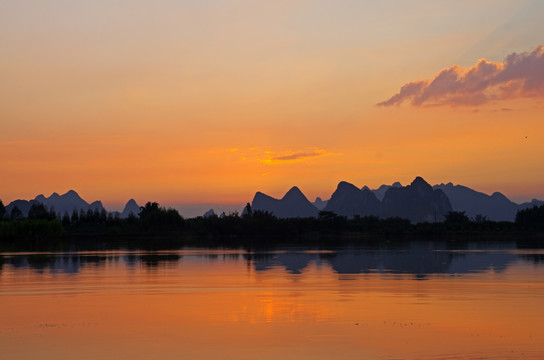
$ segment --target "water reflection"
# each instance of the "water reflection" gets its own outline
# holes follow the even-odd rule
[[[518,259],[517,255],[510,253],[455,252],[437,251],[431,251],[415,246],[406,251],[384,251],[386,250],[367,252],[354,251],[348,252],[341,252],[330,255],[329,261],[334,271],[340,274],[383,273],[393,273],[412,274],[419,279],[424,279],[433,274],[462,274],[492,270],[496,272],[501,272],[511,263]]]
[[[139,261],[147,267],[152,267],[152,268],[174,264],[181,260],[181,256],[177,254],[145,254],[139,256]]]
[[[426,242],[413,242],[393,246],[385,245],[365,248],[347,247],[331,249],[277,249],[273,251],[186,249],[171,251],[120,251],[26,254],[0,253],[0,347],[5,359],[29,359],[39,352],[41,359],[83,358],[179,359],[181,349],[185,358],[296,359],[341,359],[345,358],[378,359],[544,359],[544,316],[541,310],[544,298],[544,250],[518,249],[513,243],[483,244],[473,243],[462,247]]]
[[[544,254],[523,254],[519,257],[526,261],[534,263],[535,265],[539,265],[544,264]]]
[[[478,272],[492,271],[498,273],[503,271],[512,263],[519,260],[527,261],[531,259],[536,263],[534,256],[541,255],[520,255],[515,252],[515,243],[488,244],[492,251],[482,249],[481,245],[458,250],[447,249],[442,246],[421,242],[414,242],[400,247],[364,248],[346,248],[328,252],[316,253],[295,253],[249,254],[244,256],[247,260],[252,262],[256,271],[266,271],[276,267],[282,267],[290,274],[301,274],[311,263],[315,263],[318,267],[325,266],[331,267],[333,271],[339,274],[370,274],[374,273],[383,274],[413,274],[416,279],[426,279],[429,275],[438,274],[464,274]]]
[[[53,273],[78,274],[85,267],[103,267],[107,264],[122,264],[128,268],[143,267],[151,269],[177,267],[184,257],[189,261],[213,263],[220,262],[237,262],[241,260],[246,262],[248,268],[258,272],[265,272],[279,268],[290,274],[302,274],[312,264],[319,268],[329,268],[337,274],[411,274],[416,279],[425,279],[432,275],[444,274],[461,275],[470,273],[491,271],[497,273],[503,272],[511,264],[518,261],[530,263],[539,266],[544,263],[544,253],[530,253],[529,249],[522,252],[517,251],[514,243],[483,244],[475,243],[460,249],[454,249],[443,244],[420,242],[413,242],[399,246],[387,246],[368,248],[359,248],[353,247],[328,250],[313,251],[302,249],[265,252],[225,251],[185,250],[153,252],[116,252],[57,254],[53,253],[37,254],[0,254],[0,272],[7,267],[15,269],[31,269],[38,273],[48,272]]]

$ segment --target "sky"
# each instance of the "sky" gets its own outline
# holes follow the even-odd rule
[[[419,175],[432,184],[454,182],[488,193],[499,191],[518,202],[544,197],[544,18],[544,2],[536,0],[409,0],[362,1],[282,0],[257,2],[246,0],[106,0],[83,1],[61,0],[0,0],[0,198],[5,202],[75,189],[86,201],[102,200],[108,209],[120,208],[130,198],[164,204],[246,204],[258,190],[279,198],[295,184],[310,198],[328,198],[341,180],[373,188],[398,181],[406,185]]]

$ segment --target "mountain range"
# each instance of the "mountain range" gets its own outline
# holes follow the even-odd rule
[[[318,197],[312,204],[297,186],[293,186],[280,200],[260,192],[256,193],[251,204],[253,211],[266,211],[280,218],[294,218],[317,217],[322,210],[350,218],[358,216],[399,217],[409,219],[412,223],[442,221],[448,211],[464,211],[468,217],[498,221],[514,221],[517,211],[531,207],[544,205],[544,201],[535,199],[518,205],[499,192],[488,195],[465,186],[450,183],[431,186],[422,177],[416,177],[410,185],[403,186],[398,182],[388,185],[382,185],[375,190],[365,186],[359,188],[345,181],[341,181],[329,199],[325,201]],[[42,204],[49,209],[55,211],[60,218],[65,214],[71,215],[74,211],[105,210],[101,201],[88,202],[82,199],[76,191],[71,190],[62,195],[54,193],[48,197],[40,194],[31,200],[15,200],[6,206],[6,213],[10,214],[16,206],[21,212],[23,217],[27,217],[32,204]],[[138,216],[141,207],[132,198],[126,204],[122,212],[111,212],[121,218],[127,218],[131,214]],[[206,215],[216,214],[209,210]]]
[[[47,209],[55,211],[58,216],[62,216],[66,213],[70,216],[74,211],[78,212],[91,210],[92,211],[96,210],[100,212],[105,210],[101,201],[96,201],[89,203],[82,199],[76,191],[71,190],[61,196],[56,192],[48,197],[46,197],[42,194],[31,200],[15,200],[6,206],[6,210],[7,214],[10,214],[16,206],[21,212],[23,217],[27,217],[30,209],[35,204],[43,204]],[[116,213],[122,218],[127,218],[131,214],[138,215],[140,211],[140,206],[132,199],[127,202],[122,213]]]
[[[449,211],[464,211],[467,216],[473,219],[479,216],[483,219],[495,221],[514,221],[517,212],[528,207],[544,205],[544,201],[534,199],[530,202],[519,204],[513,202],[499,192],[488,195],[461,185],[454,185],[450,183],[431,186],[422,177],[416,177],[410,185],[404,187],[398,182],[388,185],[382,185],[376,189],[371,189],[366,186],[359,188],[354,185],[344,181],[340,182],[329,200],[323,200],[319,197],[311,204],[298,188],[294,187],[280,200],[274,198],[260,192],[256,193],[251,206],[257,210],[267,211],[280,218],[316,216],[320,210],[333,212],[338,215],[350,218],[357,216],[399,217],[409,219],[412,223],[442,221]],[[291,198],[291,202],[287,203],[286,198]],[[296,197],[290,193],[297,193]]]
[[[489,195],[482,193],[461,185],[454,185],[451,183],[436,185],[432,188],[442,190],[449,198],[454,211],[464,211],[471,218],[481,215],[486,216],[488,220],[499,221],[513,221],[518,211],[529,207],[542,205],[544,202],[534,199],[530,202],[519,204],[511,201],[504,195],[499,192]]]
[[[408,219],[413,223],[428,221],[441,221],[448,211],[453,210],[446,195],[439,189],[434,189],[419,176],[411,184],[405,187],[399,185],[381,187],[377,190],[379,194],[383,193],[383,201],[379,200],[374,192],[367,187],[360,189],[354,185],[344,181],[340,182],[331,197],[322,210],[350,218],[357,216],[399,217]],[[278,200],[260,192],[256,193],[251,206],[255,210],[267,211],[280,218],[302,217],[316,217],[319,213],[319,208],[310,202],[297,187],[293,187],[282,199]]]

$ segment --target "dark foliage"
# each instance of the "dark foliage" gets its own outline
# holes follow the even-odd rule
[[[278,218],[268,212],[252,210],[248,205],[242,216],[237,213],[226,215],[185,219],[174,209],[161,208],[157,202],[149,202],[142,207],[138,216],[132,215],[123,220],[118,215],[101,210],[74,211],[71,215],[65,213],[60,221],[42,205],[33,205],[29,213],[29,219],[22,219],[22,213],[15,207],[10,216],[0,221],[0,240],[35,239],[53,238],[72,243],[85,241],[95,243],[113,244],[124,240],[124,246],[132,246],[160,248],[161,244],[207,246],[261,246],[285,244],[318,244],[324,241],[332,243],[352,242],[357,244],[378,239],[394,241],[416,237],[438,238],[466,236],[488,236],[493,237],[530,231],[540,235],[544,229],[544,206],[520,211],[516,219],[516,223],[487,221],[484,216],[471,220],[462,212],[449,212],[442,223],[433,222],[413,224],[407,219],[397,217],[385,218],[374,216],[355,217],[350,219],[330,211],[320,211],[317,218]]]
[[[46,208],[43,204],[39,203],[37,204],[33,204],[30,208],[28,215],[28,219],[47,220],[52,220],[56,219],[56,214],[53,209],[51,211]]]
[[[539,206],[534,206],[531,208],[524,209],[519,211],[516,216],[515,223],[520,226],[529,228],[533,228],[544,229],[544,205]]]
[[[445,216],[445,220],[444,222],[449,225],[465,225],[470,223],[470,218],[466,215],[465,211],[449,211]]]
[[[23,214],[21,210],[16,206],[14,206],[11,212],[10,216],[11,220],[16,220],[23,219]]]
[[[177,210],[161,208],[157,202],[148,202],[145,206],[140,208],[139,218],[141,227],[145,230],[153,230],[157,231],[166,230],[179,230],[183,228],[183,219]]]
[[[5,217],[6,213],[6,210],[4,205],[2,201],[0,199],[0,220],[1,220]]]
[[[247,203],[242,213],[244,218],[251,218],[253,216],[253,212],[250,204],[248,203]]]
[[[23,220],[11,221],[0,221],[0,239],[27,238],[47,238],[58,237],[63,234],[63,228],[61,222],[57,220],[29,219],[21,219]]]

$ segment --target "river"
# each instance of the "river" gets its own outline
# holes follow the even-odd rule
[[[544,250],[521,248],[510,242],[464,243],[460,245],[415,241],[398,245],[317,249],[292,247],[262,251],[239,249],[183,249],[156,251],[130,250],[46,252],[38,253],[0,253],[0,359],[388,359],[544,359]]]

